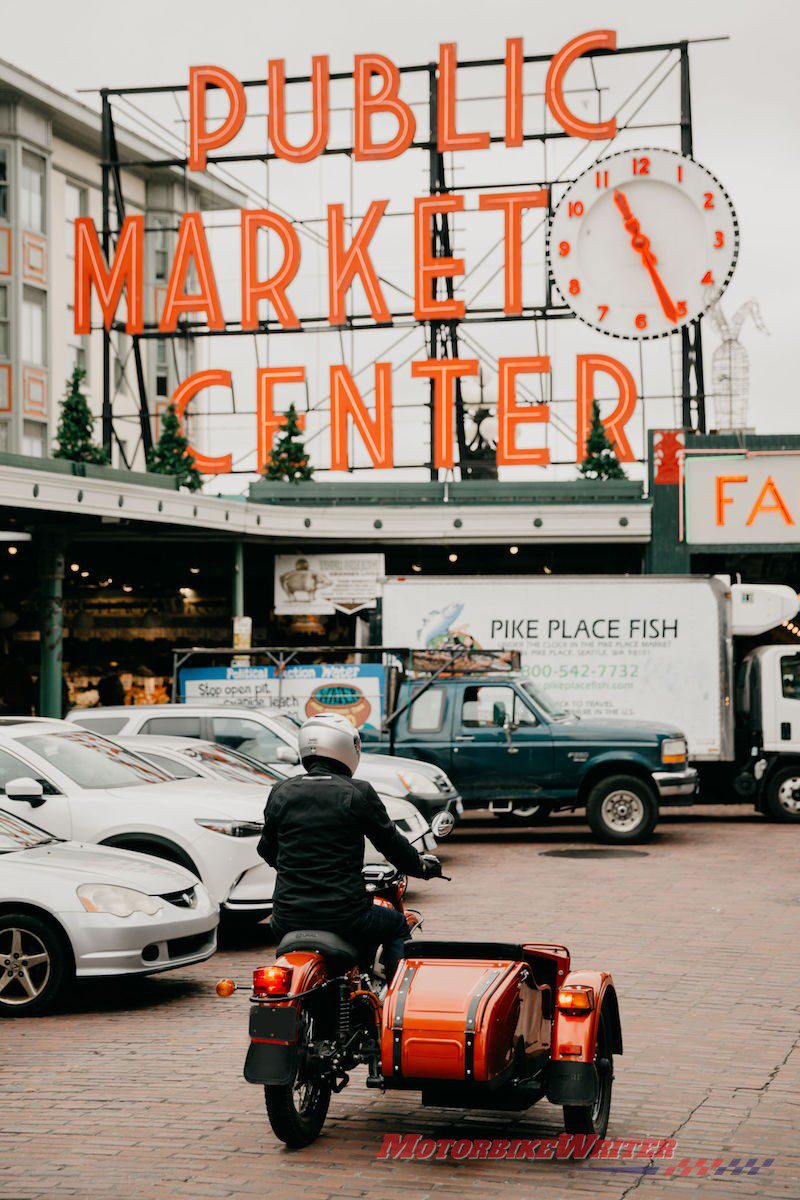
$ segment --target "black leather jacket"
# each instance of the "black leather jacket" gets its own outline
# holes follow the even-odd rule
[[[264,830],[258,848],[261,857],[277,870],[273,916],[284,930],[312,927],[345,934],[349,924],[371,906],[362,873],[366,837],[397,868],[410,876],[423,877],[420,855],[395,827],[370,782],[351,778],[343,766],[328,760],[318,760],[307,774],[293,777],[274,785],[266,805]]]

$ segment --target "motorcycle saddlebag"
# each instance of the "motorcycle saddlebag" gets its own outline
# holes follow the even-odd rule
[[[382,1072],[387,1083],[396,1087],[413,1086],[413,1080],[443,1080],[487,1083],[497,1078],[511,1064],[518,1032],[521,990],[529,991],[525,981],[530,973],[525,962],[497,953],[481,957],[481,946],[462,944],[466,957],[416,957],[412,943],[384,1003],[382,1034]],[[487,951],[513,949],[487,944]]]

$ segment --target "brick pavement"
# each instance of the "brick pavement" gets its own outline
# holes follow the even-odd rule
[[[244,980],[263,957],[259,933],[200,967],[149,980],[83,985],[67,1012],[49,1018],[3,1023],[0,1065],[0,1196],[5,1200],[195,1200],[266,1196],[273,1200],[381,1200],[401,1193],[405,1200],[562,1199],[584,1195],[647,1200],[687,1196],[793,1198],[800,1196],[800,1047],[798,828],[767,824],[743,807],[667,815],[645,856],[571,858],[542,851],[593,848],[583,822],[567,817],[530,833],[502,829],[489,819],[469,822],[445,848],[453,883],[417,885],[412,900],[425,910],[427,936],[476,936],[549,938],[571,946],[574,964],[611,968],[619,988],[626,1053],[618,1062],[610,1134],[619,1137],[676,1137],[679,1158],[774,1157],[774,1166],[753,1176],[688,1178],[607,1173],[596,1163],[573,1164],[515,1161],[379,1161],[376,1157],[385,1132],[413,1132],[435,1137],[547,1137],[560,1132],[560,1111],[543,1102],[518,1119],[421,1109],[414,1093],[382,1096],[355,1084],[333,1099],[325,1136],[311,1149],[293,1155],[277,1145],[266,1122],[260,1090],[242,1082],[241,1068],[246,1042],[246,1003],[236,997],[222,1002],[212,993],[215,979],[228,973]]]

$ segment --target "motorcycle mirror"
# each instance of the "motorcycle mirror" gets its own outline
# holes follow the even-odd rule
[[[452,813],[446,810],[443,810],[435,815],[431,822],[431,828],[434,835],[437,839],[442,839],[448,836],[452,831],[455,825],[455,819]]]

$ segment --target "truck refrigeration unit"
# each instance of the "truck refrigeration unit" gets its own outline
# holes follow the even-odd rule
[[[435,650],[448,646],[519,651],[522,673],[578,719],[603,717],[672,722],[687,735],[690,761],[700,771],[700,801],[752,800],[758,809],[780,819],[800,821],[800,649],[770,642],[769,632],[796,616],[799,596],[786,586],[732,584],[723,577],[584,576],[576,577],[462,577],[390,578],[383,587],[383,643]]]

